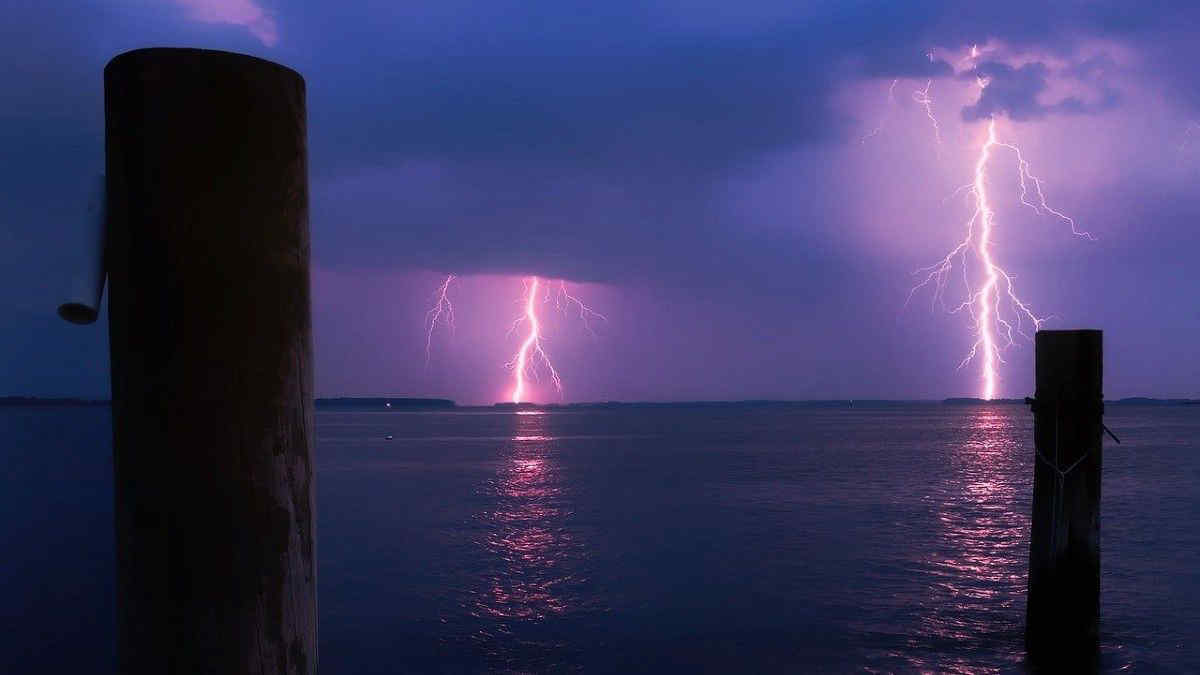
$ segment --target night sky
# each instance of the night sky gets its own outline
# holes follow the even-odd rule
[[[924,291],[905,306],[914,270],[937,261],[962,238],[971,205],[956,188],[968,183],[991,117],[1004,141],[1019,143],[1051,202],[1097,240],[1076,238],[1063,222],[1020,206],[1012,157],[1001,157],[987,175],[996,205],[994,251],[1047,328],[1100,328],[1106,332],[1106,395],[1200,396],[1200,275],[1195,261],[1200,240],[1200,6],[1193,2],[972,2],[617,0],[599,3],[432,0],[305,3],[245,0],[10,2],[0,13],[0,327],[0,394],[109,396],[106,322],[75,328],[53,315],[70,275],[90,184],[103,167],[102,68],[118,52],[145,46],[194,46],[250,53],[297,68],[308,83],[317,395],[441,396],[472,404],[503,400],[512,386],[505,365],[520,338],[509,334],[526,274],[558,279],[608,318],[592,336],[569,316],[548,311],[546,347],[561,373],[567,401],[776,398],[937,398],[979,393],[978,367],[956,368],[974,340],[967,315],[947,313]],[[452,271],[457,330],[436,330],[427,368],[423,320],[439,284]],[[999,395],[1032,394],[1032,344],[1021,341],[1004,354]],[[929,83],[943,144],[912,93]],[[534,400],[558,400],[545,382],[535,386]]]

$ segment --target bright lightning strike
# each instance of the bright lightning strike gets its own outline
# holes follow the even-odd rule
[[[597,321],[608,322],[607,317],[589,306],[581,299],[568,291],[565,281],[547,282],[533,275],[523,280],[524,290],[520,301],[524,311],[512,324],[509,334],[517,332],[524,327],[527,333],[518,350],[506,366],[513,371],[514,385],[511,397],[513,403],[520,403],[526,399],[529,382],[538,380],[543,373],[548,374],[560,396],[563,389],[561,380],[544,347],[543,324],[538,313],[539,307],[554,302],[556,309],[565,315],[571,313],[578,317],[585,330],[595,338],[596,334],[593,326]]]
[[[430,362],[433,335],[436,328],[439,324],[445,324],[453,333],[454,329],[454,309],[449,297],[448,290],[456,275],[449,274],[439,288],[436,294],[435,304],[426,312],[426,329],[425,366],[427,370]]]
[[[999,141],[996,134],[996,119],[989,119],[986,138],[975,164],[973,181],[956,192],[966,191],[974,202],[974,211],[967,222],[965,238],[939,262],[916,271],[915,275],[926,275],[910,292],[908,298],[926,286],[933,286],[933,303],[944,302],[944,294],[956,261],[961,269],[967,299],[949,312],[956,313],[964,310],[971,315],[977,338],[958,368],[964,367],[977,356],[981,357],[982,398],[990,400],[997,396],[997,363],[1003,363],[1003,351],[1015,343],[1014,333],[1029,338],[1023,327],[1027,321],[1036,331],[1048,317],[1038,317],[1016,293],[1012,277],[994,260],[991,249],[994,226],[994,211],[987,187],[987,167],[997,149],[1010,150],[1016,159],[1019,179],[1018,200],[1040,214],[1054,216],[1069,225],[1073,234],[1090,240],[1094,239],[1090,233],[1078,229],[1074,220],[1048,204],[1039,178],[1031,172],[1029,163],[1016,145]],[[968,277],[966,264],[969,252],[982,264],[984,281],[978,289],[973,288]],[[980,87],[987,87],[986,80],[979,80]]]

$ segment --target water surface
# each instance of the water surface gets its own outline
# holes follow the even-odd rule
[[[462,412],[318,412],[318,525],[322,671],[334,673],[494,672],[1018,672],[1024,669],[1022,640],[1031,492],[1032,416],[1021,406],[963,407],[930,404],[871,409],[720,408],[580,410],[533,414]],[[113,592],[109,411],[102,409],[0,410],[0,436],[8,447],[7,472],[0,487],[6,559],[0,564],[0,672],[111,671]],[[1102,671],[1189,672],[1200,659],[1200,529],[1200,408],[1110,407],[1106,419],[1124,445],[1105,444],[1102,520]]]

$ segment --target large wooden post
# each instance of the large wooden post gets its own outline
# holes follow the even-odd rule
[[[116,515],[118,671],[124,675],[316,673],[317,634],[313,472],[313,388],[310,304],[305,88],[301,75],[280,65],[243,55],[194,49],[144,49],[117,55],[105,69],[107,184],[110,228],[108,250]]]
[[[1026,642],[1032,662],[1084,666],[1095,661],[1098,644],[1100,573],[1100,501],[1102,460],[1101,445],[1103,403],[1102,382],[1102,332],[1097,330],[1073,330],[1065,331],[1040,331],[1035,335],[1036,393],[1033,401],[1035,461],[1027,607]]]

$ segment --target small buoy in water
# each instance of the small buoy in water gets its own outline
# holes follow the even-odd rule
[[[385,436],[385,440],[393,440],[393,435],[389,435],[391,434]]]

